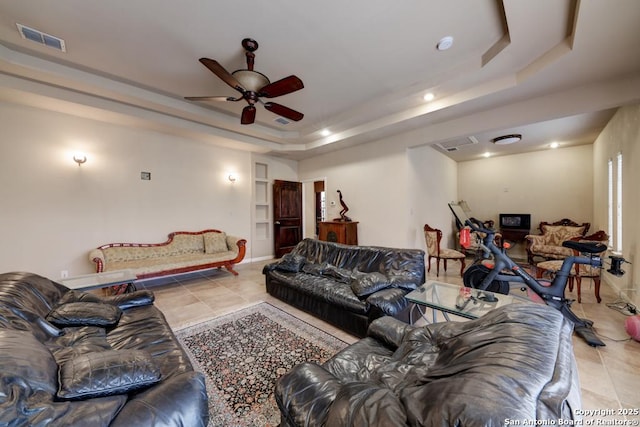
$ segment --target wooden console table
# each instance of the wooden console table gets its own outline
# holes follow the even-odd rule
[[[357,226],[358,222],[350,221],[351,222],[341,221],[319,222],[319,240],[340,243],[351,245],[358,245],[357,230]]]

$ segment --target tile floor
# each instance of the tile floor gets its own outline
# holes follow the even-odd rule
[[[584,409],[640,408],[640,343],[630,340],[624,329],[624,315],[607,307],[606,303],[618,300],[618,295],[604,283],[601,289],[602,303],[597,305],[590,281],[582,281],[582,304],[574,303],[573,308],[578,315],[593,320],[597,331],[607,345],[598,349],[590,347],[578,338],[574,338],[574,348],[579,371]],[[326,323],[321,321],[274,298],[266,293],[262,268],[266,262],[240,264],[236,269],[240,276],[234,276],[224,270],[178,276],[143,283],[139,288],[144,287],[153,291],[156,297],[156,304],[164,313],[172,327],[176,329],[234,311],[261,301],[266,301],[350,343],[358,339]],[[452,264],[447,273],[441,272],[438,280],[461,284],[458,267]],[[427,278],[435,279],[435,264]],[[640,416],[633,419],[640,420]]]

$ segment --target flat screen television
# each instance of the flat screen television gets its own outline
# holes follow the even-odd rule
[[[499,214],[499,223],[501,229],[525,229],[529,230],[531,223],[531,214]]]

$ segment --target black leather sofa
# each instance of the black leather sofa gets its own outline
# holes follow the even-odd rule
[[[169,327],[163,315],[153,304],[153,294],[147,291],[102,298],[93,294],[74,291],[41,276],[27,273],[0,273],[0,425],[19,426],[111,426],[115,427],[146,426],[206,426],[208,421],[207,395],[203,375],[194,371],[187,356]]]
[[[389,317],[378,318],[370,326],[367,337],[345,348],[321,366],[313,363],[300,364],[278,379],[275,388],[275,398],[281,412],[281,427],[306,426],[358,427],[421,426],[438,426],[575,425],[570,421],[580,419],[575,410],[581,409],[579,386],[571,338],[572,326],[559,312],[547,306],[532,303],[503,306],[476,320],[465,322],[445,322],[422,327],[413,327]]]
[[[342,329],[359,337],[365,336],[369,325],[374,319],[384,316],[391,316],[408,322],[409,304],[404,295],[424,283],[425,277],[424,251],[415,249],[401,249],[366,246],[353,246],[310,239],[304,239],[289,253],[276,262],[266,265],[263,270],[266,278],[266,290],[271,295],[337,326]]]

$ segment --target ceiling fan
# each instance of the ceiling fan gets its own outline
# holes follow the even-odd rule
[[[303,88],[303,83],[295,74],[272,83],[265,75],[253,69],[255,56],[253,52],[258,49],[258,44],[254,39],[246,38],[242,40],[242,45],[246,52],[247,69],[241,69],[230,73],[216,61],[208,58],[202,58],[198,60],[223,81],[243,95],[239,97],[210,96],[184,97],[192,101],[231,101],[236,102],[245,98],[248,104],[242,111],[241,124],[254,124],[256,113],[255,102],[261,102],[266,109],[278,115],[297,122],[303,118],[303,114],[290,108],[274,102],[265,102],[260,98],[273,98],[294,92]]]

